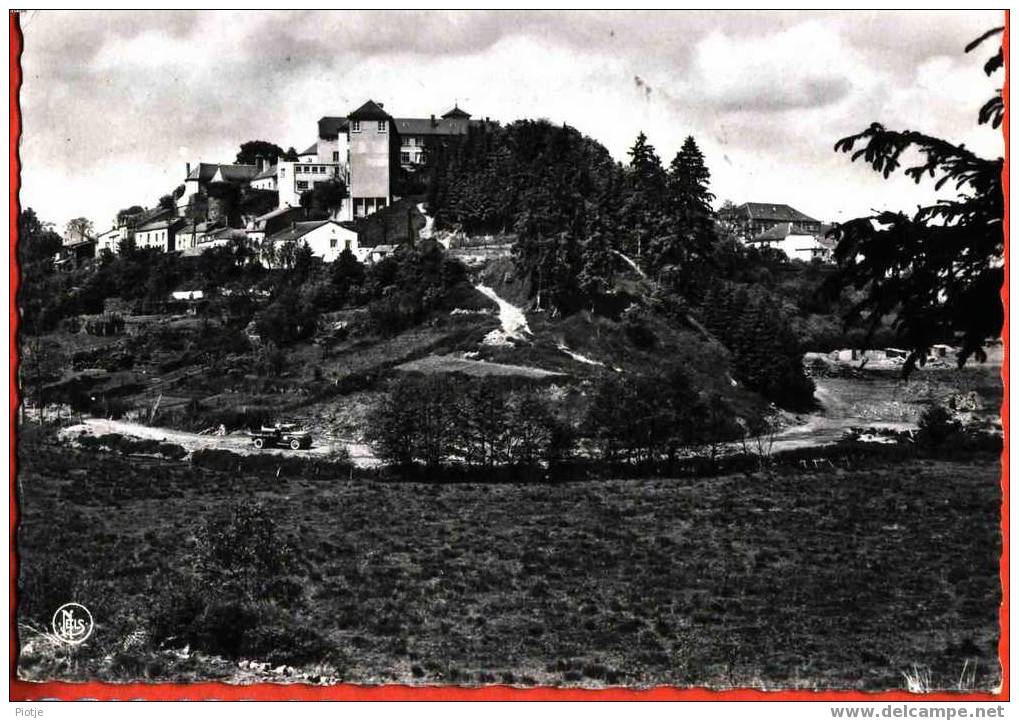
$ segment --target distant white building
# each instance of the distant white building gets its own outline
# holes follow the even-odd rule
[[[825,236],[828,226],[822,226],[816,231],[807,230],[793,223],[778,223],[746,242],[752,247],[771,247],[782,251],[791,259],[809,262],[816,259],[825,262],[831,261],[835,243]]]

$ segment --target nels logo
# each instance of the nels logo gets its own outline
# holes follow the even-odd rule
[[[60,607],[53,616],[52,623],[53,632],[59,640],[67,644],[76,645],[82,643],[91,635],[93,628],[93,622],[90,612],[83,605],[75,603],[67,603]]]

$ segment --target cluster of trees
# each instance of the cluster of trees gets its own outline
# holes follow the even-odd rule
[[[300,197],[300,204],[302,208],[318,213],[329,212],[340,207],[348,193],[346,185],[341,180],[335,179],[330,181],[314,184],[311,189],[303,192]]]
[[[444,466],[485,467],[552,463],[571,454],[573,443],[569,428],[558,421],[548,401],[548,394],[532,388],[516,388],[500,378],[464,378],[443,375],[405,376],[394,381],[373,410],[367,425],[369,437],[381,458],[391,464],[405,468],[416,464],[432,468]]]
[[[300,158],[295,148],[291,147],[285,151],[277,144],[262,140],[252,140],[241,144],[235,159],[235,164],[254,165],[259,158],[263,158],[271,163],[277,160],[290,161],[296,161]]]
[[[684,448],[696,447],[714,457],[725,443],[745,436],[747,424],[741,424],[733,407],[724,398],[700,394],[683,368],[676,366],[645,374],[605,374],[596,381],[581,419],[569,419],[562,409],[570,404],[552,401],[549,391],[496,377],[466,378],[444,375],[406,376],[394,381],[373,410],[368,425],[369,436],[380,458],[396,466],[483,468],[499,466],[551,466],[571,460],[580,453],[613,464],[656,465],[675,463]]]
[[[719,283],[709,290],[704,302],[703,315],[706,326],[732,353],[733,372],[736,379],[777,405],[796,410],[807,410],[813,406],[814,383],[804,373],[800,343],[781,307],[781,301],[759,286],[729,283]]]
[[[691,447],[707,448],[712,456],[716,454],[721,444],[739,438],[742,432],[735,411],[725,399],[717,395],[703,397],[683,367],[675,366],[642,375],[607,374],[601,378],[592,395],[581,429],[595,455],[605,461],[616,463],[654,464],[662,461],[675,462],[681,449]]]
[[[709,259],[717,241],[708,170],[694,138],[688,137],[667,170],[643,133],[631,149],[629,166],[618,165],[603,146],[568,126],[555,126],[545,121],[519,121],[504,127],[474,127],[463,142],[441,152],[436,157],[427,198],[436,222],[474,232],[513,231],[520,237],[514,249],[520,275],[529,279],[541,305],[557,312],[570,313],[585,305],[590,297],[610,291],[623,253],[661,280],[666,280],[686,295],[695,294],[702,265]]]
[[[448,255],[435,243],[425,242],[413,247],[403,247],[370,267],[367,271],[363,288],[363,297],[368,303],[369,326],[371,331],[383,335],[391,335],[418,324],[431,312],[439,309],[450,310],[461,305],[460,301],[475,295],[466,268],[459,260]]]
[[[458,260],[449,256],[435,243],[424,242],[414,246],[403,246],[373,265],[365,266],[348,250],[344,250],[336,260],[329,264],[319,263],[305,246],[294,246],[272,276],[271,303],[255,315],[255,324],[260,336],[280,346],[286,346],[309,337],[316,331],[317,318],[323,313],[353,306],[365,306],[367,313],[363,330],[380,336],[390,336],[421,323],[433,311],[465,306],[474,294],[466,267]]]

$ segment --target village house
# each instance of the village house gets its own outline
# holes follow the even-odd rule
[[[252,220],[245,230],[248,239],[256,245],[268,237],[281,231],[296,222],[318,220],[327,220],[326,214],[315,216],[312,212],[300,207],[284,206],[271,211]]]
[[[369,249],[360,247],[358,243],[358,234],[352,223],[327,219],[292,223],[285,228],[269,236],[265,242],[269,245],[278,248],[283,244],[292,243],[306,243],[314,255],[328,262],[335,261],[344,250],[350,250],[358,261],[365,262],[369,259]]]
[[[116,225],[110,229],[101,233],[96,236],[96,256],[100,255],[104,251],[108,251],[114,255],[119,253],[120,243],[128,237],[128,229],[125,227],[117,227]]]
[[[256,162],[256,166],[258,171],[249,182],[250,187],[254,189],[273,191],[277,191],[278,187],[277,182],[277,174],[276,163],[264,157],[259,157]]]
[[[194,165],[186,163],[185,191],[177,201],[177,213],[182,216],[196,196],[204,198],[208,197],[210,187],[219,184],[241,186],[249,186],[253,178],[260,172],[258,165],[205,163],[199,162]]]
[[[61,265],[69,264],[76,265],[95,258],[97,254],[97,242],[96,238],[88,236],[82,236],[77,239],[68,241],[66,238],[56,258],[56,264]]]
[[[172,252],[177,250],[176,241],[176,232],[183,225],[183,221],[176,219],[165,219],[152,222],[134,229],[134,235],[135,243],[138,248],[156,248],[164,252]]]

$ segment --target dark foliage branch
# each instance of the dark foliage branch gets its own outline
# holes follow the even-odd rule
[[[999,293],[1003,278],[1003,223],[1004,201],[1001,182],[1003,159],[984,159],[963,146],[916,131],[892,131],[875,122],[866,131],[838,140],[834,150],[851,154],[851,161],[863,160],[886,178],[900,170],[917,183],[926,178],[934,179],[934,189],[953,188],[958,196],[939,200],[910,214],[887,211],[849,221],[832,230],[838,242],[836,257],[841,269],[827,284],[829,292],[848,287],[866,291],[865,297],[851,308],[844,319],[849,324],[863,324],[873,333],[889,315],[910,345],[910,354],[903,371],[907,374],[924,362],[933,343],[961,338],[960,366],[972,356],[984,360],[983,343],[998,336],[1004,319]],[[1000,94],[985,105],[978,115],[978,123],[999,127],[1001,119]],[[1001,49],[983,67],[989,75],[1003,66]],[[968,52],[1002,31],[999,27],[985,34],[966,47]],[[903,154],[908,150],[922,157],[919,163],[903,168]]]

